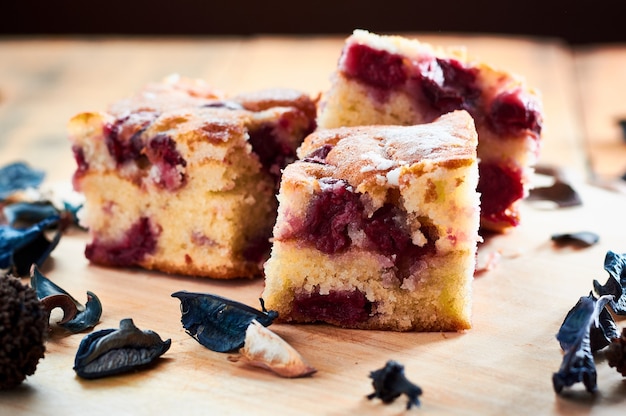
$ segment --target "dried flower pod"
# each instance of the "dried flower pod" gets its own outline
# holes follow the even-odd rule
[[[311,375],[317,371],[314,367],[310,366],[294,348],[276,334],[265,327],[254,319],[249,325],[246,331],[244,346],[239,351],[244,361],[252,365],[268,369],[283,377],[292,378],[302,377]],[[233,361],[238,360],[234,357]]]
[[[45,349],[45,338],[47,330],[47,316],[33,289],[22,284],[20,280],[11,276],[0,275],[0,390],[12,388],[22,383],[26,377],[34,374],[39,360],[44,357]]]
[[[623,328],[621,336],[613,339],[610,344],[606,352],[606,356],[609,366],[614,368],[626,378],[626,328]]]
[[[385,403],[389,403],[393,401],[402,394],[408,396],[407,409],[410,409],[412,405],[420,406],[419,397],[422,393],[422,389],[408,380],[405,375],[404,370],[404,366],[395,361],[391,360],[386,363],[385,367],[370,373],[370,378],[373,379],[372,384],[375,391],[367,396],[368,399],[379,398]]]
[[[67,292],[44,276],[34,264],[31,269],[31,285],[47,311],[48,317],[53,309],[58,307],[63,310],[63,318],[58,324],[64,328],[74,333],[81,332],[87,329],[92,328],[99,322],[102,312],[102,305],[99,299],[94,293],[87,291],[87,302],[84,306]]]
[[[106,329],[89,334],[81,341],[75,358],[74,369],[78,376],[88,379],[93,379],[133,371],[147,366],[163,354],[170,348],[171,340],[163,341],[158,334],[150,330],[143,331],[136,327],[131,319],[127,318],[120,321],[120,329]]]
[[[277,316],[276,311],[266,311],[262,302],[262,312],[247,305],[215,295],[200,293],[192,293],[184,291],[180,291],[170,295],[181,300],[181,321],[188,334],[204,346],[216,352],[228,352],[241,348],[244,344],[247,329],[252,321],[256,320],[264,326],[269,326]]]

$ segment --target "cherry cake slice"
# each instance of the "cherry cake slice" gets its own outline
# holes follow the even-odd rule
[[[468,329],[471,325],[471,291],[479,224],[478,166],[476,157],[477,135],[472,117],[463,109],[442,116],[431,123],[412,126],[361,126],[319,130],[308,136],[298,150],[299,160],[285,167],[279,193],[279,206],[271,255],[265,266],[266,282],[263,297],[267,308],[278,311],[280,320],[287,322],[324,322],[343,327],[405,331],[447,331]]]
[[[430,122],[441,115],[454,110],[467,110],[474,119],[479,138],[478,151],[480,176],[478,189],[481,194],[481,226],[485,229],[502,232],[520,224],[519,203],[528,193],[530,177],[538,156],[542,126],[542,107],[538,92],[526,86],[520,77],[491,67],[487,64],[471,60],[463,50],[437,48],[425,43],[399,36],[382,36],[357,29],[346,41],[331,86],[321,101],[318,124],[322,128],[378,124],[410,125]]]
[[[269,90],[226,98],[199,80],[170,77],[162,82],[150,84],[131,97],[117,101],[106,111],[80,113],[69,121],[69,134],[77,166],[74,176],[74,187],[85,194],[86,203],[81,213],[81,221],[89,230],[91,240],[84,253],[92,263],[116,267],[136,266],[172,273],[219,278],[253,277],[262,275],[262,266],[269,254],[271,232],[276,216],[276,195],[282,167],[296,158],[296,150],[305,136],[315,128],[316,102],[304,94],[290,90]]]

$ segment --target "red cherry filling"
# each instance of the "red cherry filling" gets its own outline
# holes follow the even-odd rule
[[[330,152],[332,150],[333,146],[329,144],[324,144],[324,145],[312,151],[306,156],[302,160],[306,162],[313,163],[325,164],[326,158]]]
[[[481,194],[481,217],[494,222],[503,222],[508,223],[512,226],[518,225],[519,219],[513,214],[508,212],[509,206],[524,196],[524,191],[520,171],[492,163],[486,163],[484,162],[479,164],[479,170],[480,180],[477,189]]]
[[[390,204],[386,204],[375,212],[371,218],[364,220],[363,229],[368,238],[376,247],[382,253],[388,256],[401,253],[405,251],[411,243],[410,234],[400,221],[405,219],[405,215],[396,207]]]
[[[284,113],[276,122],[263,124],[254,128],[249,131],[249,142],[257,155],[263,167],[273,176],[278,187],[281,175],[282,169],[296,160],[296,148],[300,140],[313,131],[316,126],[315,120],[309,117],[305,112],[298,110],[293,111]],[[295,143],[293,137],[300,139]]]
[[[478,68],[468,67],[458,60],[454,59],[433,58],[416,63],[407,63],[400,55],[381,50],[376,50],[365,45],[353,44],[347,49],[344,70],[347,76],[354,78],[365,84],[378,88],[374,96],[381,100],[386,100],[386,95],[380,90],[390,90],[404,86],[408,92],[414,94],[417,101],[425,100],[436,113],[440,115],[454,110],[465,109],[478,119],[481,112],[485,112],[488,126],[495,132],[502,135],[518,133],[522,130],[527,129],[539,135],[542,128],[542,120],[537,101],[520,91],[506,92],[499,94],[487,109],[482,108],[485,104],[480,102],[481,92],[477,84]],[[413,85],[418,85],[415,91]]]
[[[477,69],[464,67],[462,63],[457,60],[451,59],[449,60],[437,58],[420,66],[422,70],[419,74],[424,95],[430,103],[432,107],[442,114],[447,113],[454,110],[463,109],[470,111],[474,110],[476,102],[480,96],[480,91],[476,85],[476,81]]]
[[[137,159],[140,155],[144,145],[140,135],[154,120],[158,115],[151,112],[144,112],[142,113],[133,113],[132,115],[115,120],[115,122],[104,126],[105,143],[110,155],[111,155],[118,165],[120,165],[126,162]]]
[[[73,175],[72,180],[73,185],[76,191],[80,190],[80,178],[86,174],[89,169],[89,165],[86,159],[85,154],[83,148],[77,145],[72,146],[72,150],[77,166],[77,168]]]
[[[372,302],[368,301],[364,293],[358,290],[352,291],[331,291],[326,295],[322,295],[318,293],[313,293],[296,295],[293,304],[291,315],[294,320],[320,321],[342,326],[346,326],[350,327],[368,320],[372,312],[373,306]]]
[[[494,131],[499,134],[514,134],[526,129],[535,132],[538,136],[541,132],[542,126],[542,119],[536,102],[528,96],[519,91],[511,92],[504,92],[498,95],[493,101],[487,118],[487,122]]]
[[[187,178],[186,174],[180,171],[179,167],[184,168],[187,164],[185,160],[176,149],[176,142],[170,137],[164,134],[158,134],[149,141],[145,151],[150,162],[158,167],[159,174],[155,179],[155,183],[161,187],[170,190],[175,190],[186,184]]]
[[[356,78],[362,82],[378,88],[389,89],[402,85],[406,82],[407,77],[402,56],[384,51],[372,49],[368,46],[359,44],[354,44],[345,51],[345,72],[348,76]]]
[[[348,235],[348,226],[352,224],[359,225],[363,211],[363,207],[358,196],[345,181],[331,179],[327,180],[321,179],[322,192],[314,196],[307,212],[303,230],[306,240],[315,245],[318,250],[328,254],[336,253],[344,250],[350,245],[351,241]]]
[[[363,247],[375,250],[388,257],[392,258],[398,270],[398,276],[402,278],[410,275],[410,266],[421,256],[435,253],[435,242],[438,237],[435,229],[425,220],[422,228],[428,243],[422,247],[417,246],[412,243],[410,231],[406,226],[406,214],[399,208],[391,204],[386,204],[369,217],[364,213],[364,207],[359,197],[345,181],[332,179],[321,180],[322,191],[311,199],[303,225],[294,237],[300,237],[316,247],[320,251],[329,254],[342,253],[352,245],[349,231],[362,229],[367,239]]]
[[[96,238],[92,243],[87,245],[85,251],[86,257],[91,261],[98,264],[125,267],[137,265],[145,258],[145,256],[154,252],[156,248],[158,236],[157,228],[151,223],[150,219],[146,217],[142,217],[128,229],[125,235],[119,241],[108,241],[104,242],[100,241]]]

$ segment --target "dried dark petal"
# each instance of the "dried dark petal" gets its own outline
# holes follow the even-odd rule
[[[551,240],[556,243],[560,245],[571,245],[583,247],[589,247],[599,242],[599,236],[595,233],[588,231],[581,231],[579,232],[569,233],[555,234],[551,236]]]
[[[408,380],[405,375],[404,370],[404,366],[395,361],[391,360],[386,363],[385,367],[370,373],[370,378],[373,379],[372,384],[375,391],[367,396],[368,399],[379,398],[385,403],[389,403],[393,401],[402,394],[408,396],[407,409],[410,409],[412,405],[420,406],[419,397],[422,393],[422,389]]]
[[[120,329],[108,329],[97,331],[88,335],[81,341],[75,358],[74,369],[78,376],[88,379],[94,379],[133,371],[147,366],[153,362],[170,348],[171,340],[163,341],[158,334],[150,330],[143,331],[136,327],[131,319],[127,318],[120,321]]]
[[[45,177],[45,172],[30,168],[25,162],[15,162],[0,168],[0,200],[4,200],[17,191],[31,188],[35,188],[39,186]]]
[[[99,299],[94,293],[87,291],[87,302],[84,306],[67,292],[44,276],[35,265],[31,270],[31,285],[36,292],[38,297],[45,305],[49,304],[50,308],[59,307],[63,308],[64,319],[57,324],[68,330],[75,333],[80,332],[93,327],[98,323],[102,314],[102,305]],[[66,298],[62,301],[55,299],[47,299],[52,296],[61,296]],[[72,318],[66,321],[65,317],[73,316]],[[48,309],[49,315],[52,309]]]
[[[549,186],[530,189],[527,200],[532,201],[550,201],[556,203],[559,208],[570,207],[582,205],[582,201],[579,195],[569,183],[562,169],[553,166],[545,165],[537,165],[535,171],[539,174],[550,176],[554,178],[553,184]]]
[[[582,201],[579,195],[570,184],[558,180],[549,186],[530,189],[527,200],[532,201],[539,201],[544,200],[556,203],[559,208],[572,207],[582,205]]]
[[[57,227],[59,220],[59,216],[53,216],[45,219],[27,228],[21,229],[16,228],[6,225],[0,225],[0,270],[9,270],[14,269],[16,274],[20,276],[27,275],[32,264],[41,265],[48,257],[52,251],[57,245],[60,239],[61,234],[59,229],[56,230],[52,239],[49,241],[45,234],[48,229]]]
[[[564,387],[568,387],[578,382],[583,382],[587,391],[594,393],[597,389],[597,374],[594,359],[592,354],[590,338],[590,329],[593,324],[599,325],[598,318],[602,310],[612,297],[604,296],[597,299],[591,295],[585,297],[581,297],[577,303],[568,313],[556,337],[564,351],[563,360],[558,372],[553,374],[553,388],[559,394]]]
[[[181,300],[182,323],[188,334],[194,338],[202,345],[216,352],[228,352],[241,348],[244,344],[246,330],[252,321],[256,320],[264,326],[269,326],[277,316],[276,311],[266,311],[262,305],[262,312],[241,303],[215,295],[200,293],[192,293],[184,291],[180,291],[170,295]]]
[[[619,315],[626,315],[626,254],[619,254],[612,251],[608,251],[605,256],[604,265],[605,270],[610,274],[604,287],[595,279],[593,283],[595,291],[600,295],[613,295],[614,299],[609,304],[612,310]]]

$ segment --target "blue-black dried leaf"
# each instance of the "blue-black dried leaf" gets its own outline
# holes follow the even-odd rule
[[[553,374],[553,388],[559,394],[564,387],[568,387],[578,382],[582,382],[588,392],[593,392],[597,391],[597,373],[591,348],[590,331],[592,325],[599,326],[599,315],[612,296],[603,296],[598,299],[590,295],[586,297],[581,297],[577,303],[568,313],[556,337],[564,353],[563,360],[558,372]]]
[[[33,267],[31,271],[31,286],[36,292],[38,297],[46,307],[50,313],[55,307],[59,307],[63,309],[64,317],[71,317],[71,319],[59,322],[60,326],[74,333],[81,332],[87,329],[92,328],[98,323],[102,314],[102,305],[99,299],[93,292],[87,291],[87,301],[84,306],[63,289],[54,283],[42,274],[37,267]]]
[[[385,403],[389,403],[393,401],[403,393],[408,397],[407,410],[414,406],[420,406],[419,397],[422,393],[422,389],[407,379],[404,372],[404,366],[395,361],[389,360],[383,368],[370,372],[370,376],[375,391],[367,396],[368,399],[379,398]]]
[[[604,269],[610,274],[605,285],[601,285],[597,280],[593,280],[594,289],[600,296],[607,295],[611,295],[615,298],[609,304],[613,311],[619,315],[626,315],[626,254],[619,254],[612,251],[608,251],[605,257],[604,264]]]
[[[554,202],[559,208],[572,207],[582,205],[582,201],[579,195],[569,182],[563,170],[557,167],[545,165],[537,165],[535,171],[539,174],[553,177],[554,181],[552,185],[543,187],[536,187],[530,190],[526,199],[529,201],[547,201]]]
[[[555,234],[550,237],[552,241],[559,245],[572,245],[582,247],[588,247],[598,243],[599,239],[598,234],[588,231],[579,231],[581,232],[567,233]]]
[[[7,205],[3,209],[3,214],[8,224],[15,227],[21,224],[32,225],[50,217],[58,216],[60,213],[50,202],[19,202]]]
[[[88,379],[94,379],[138,370],[151,364],[168,350],[171,344],[170,338],[164,341],[156,332],[149,330],[143,331],[136,327],[131,319],[127,318],[120,321],[120,329],[108,329],[97,331],[88,335],[81,341],[75,358],[74,369],[78,376]]]
[[[44,172],[30,168],[25,162],[15,162],[0,168],[0,200],[4,200],[17,191],[24,190],[30,188],[37,188],[42,182],[45,176]]]
[[[0,225],[0,270],[12,270],[16,275],[21,276],[27,275],[33,263],[40,267],[57,245],[62,234],[58,228],[59,220],[59,216],[53,216],[45,219],[27,228],[15,228],[8,225]],[[51,240],[47,238],[46,233],[49,229],[54,229],[54,234]]]
[[[244,304],[212,294],[194,293],[183,291],[172,293],[172,297],[178,298],[181,303],[181,321],[188,334],[204,346],[216,352],[227,352],[241,348],[244,344],[246,330],[252,321],[256,320],[264,326],[269,326],[278,315],[276,311],[266,311],[262,305],[262,312]]]

